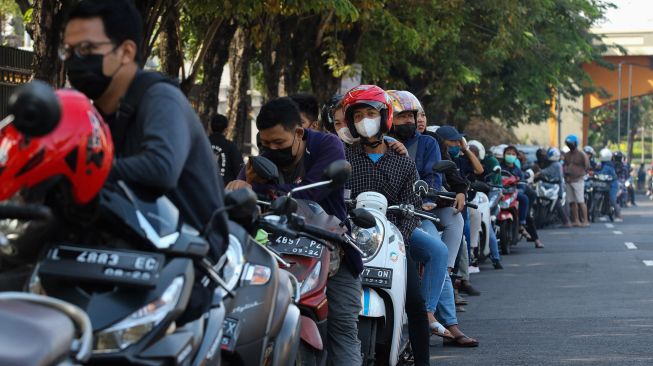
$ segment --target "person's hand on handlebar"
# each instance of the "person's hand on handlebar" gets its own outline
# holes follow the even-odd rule
[[[456,214],[462,212],[465,206],[466,202],[466,198],[464,193],[457,193],[455,198],[454,207],[456,210]]]

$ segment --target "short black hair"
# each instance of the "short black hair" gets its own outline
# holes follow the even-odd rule
[[[319,112],[319,105],[314,95],[306,93],[291,95],[290,97],[298,106],[300,113],[304,113],[312,122],[318,120]]]
[[[143,39],[143,23],[140,12],[136,8],[132,0],[83,0],[74,6],[68,14],[66,23],[73,19],[86,19],[98,17],[102,20],[104,27],[105,34],[115,45],[119,45],[128,40],[134,41],[137,47],[136,63],[140,62]]]
[[[504,156],[508,150],[513,150],[515,153],[515,155],[518,155],[519,151],[514,145],[508,145],[504,150]]]
[[[284,129],[289,131],[301,126],[301,119],[299,109],[296,103],[289,97],[282,97],[280,98],[272,99],[262,106],[256,120],[256,126],[258,130],[264,130],[275,126],[281,124]]]
[[[227,117],[221,114],[217,114],[212,117],[210,122],[211,128],[212,133],[218,133],[220,134],[224,132],[224,131],[228,126],[228,121]]]

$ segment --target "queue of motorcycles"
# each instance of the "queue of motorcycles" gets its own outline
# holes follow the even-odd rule
[[[197,229],[181,221],[178,208],[165,196],[153,197],[120,181],[101,188],[92,220],[79,227],[64,227],[66,240],[46,236],[24,292],[0,292],[0,365],[118,364],[153,365],[325,365],[327,316],[326,281],[340,266],[340,248],[350,246],[361,253],[365,263],[359,333],[366,365],[383,364],[394,365],[410,359],[410,348],[406,331],[405,298],[405,249],[402,236],[384,214],[393,211],[437,221],[435,216],[408,206],[389,206],[384,196],[368,191],[355,198],[345,223],[325,213],[317,203],[292,198],[293,193],[322,186],[340,186],[347,180],[352,169],[346,161],[336,161],[325,171],[324,181],[305,185],[266,203],[250,190],[238,190],[226,195],[224,211],[229,214],[229,244],[221,258],[209,259],[213,222]],[[69,90],[53,92],[46,84],[35,82],[20,87],[10,101],[10,117],[0,121],[0,146],[8,128],[23,135],[26,142],[45,136],[59,126],[61,118],[70,118],[68,99],[61,98],[61,93],[77,93]],[[15,238],[20,238],[31,224],[56,220],[59,213],[48,201],[27,203],[19,198],[0,203],[0,251],[12,253]],[[276,166],[263,157],[251,160],[259,176],[278,180]],[[445,199],[453,199],[454,194],[428,191],[422,181],[415,191]],[[451,162],[444,162],[435,169],[452,169]],[[269,235],[261,240],[260,228]]]

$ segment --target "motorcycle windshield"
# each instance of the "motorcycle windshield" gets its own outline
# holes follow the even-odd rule
[[[340,221],[336,216],[327,214],[320,205],[313,201],[307,200],[297,199],[297,209],[296,214],[303,217],[306,223],[312,225],[317,226],[332,232],[341,233],[347,232],[345,228],[340,227]]]
[[[139,211],[151,226],[159,237],[163,237],[174,233],[178,231],[180,219],[178,208],[165,196],[152,197],[145,193],[140,193],[123,185],[122,189],[132,202],[135,209]]]

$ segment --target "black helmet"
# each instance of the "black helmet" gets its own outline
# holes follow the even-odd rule
[[[622,152],[620,151],[615,151],[613,155],[613,160],[616,162],[620,162],[622,161],[624,156]]]
[[[343,95],[339,94],[334,94],[329,100],[329,101],[322,106],[320,117],[322,125],[326,130],[332,133],[336,133],[335,128],[334,111],[335,113],[336,108],[343,98]]]

